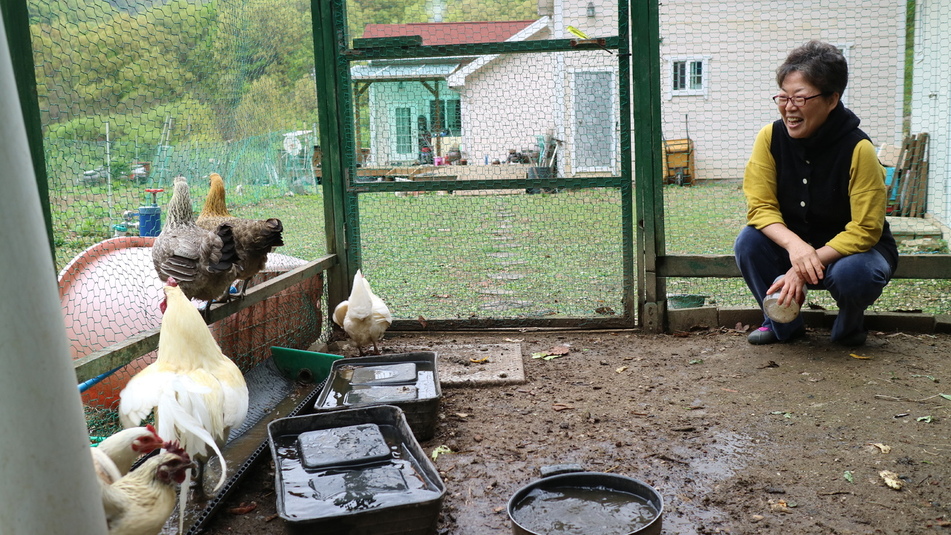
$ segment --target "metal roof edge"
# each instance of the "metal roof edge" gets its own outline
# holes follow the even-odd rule
[[[468,76],[475,72],[497,58],[499,54],[482,55],[458,70],[447,78],[447,83],[450,88],[454,88],[463,87]],[[547,15],[540,18],[508,39],[505,42],[515,42],[524,41],[547,27],[551,19]]]

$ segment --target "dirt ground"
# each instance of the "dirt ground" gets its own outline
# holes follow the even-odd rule
[[[523,332],[480,334],[388,334],[383,352],[400,353],[403,348],[465,343],[520,343],[526,383],[514,385],[444,388],[435,438],[421,444],[427,453],[444,444],[453,451],[435,459],[447,490],[438,524],[439,535],[511,534],[506,504],[515,490],[539,478],[539,467],[575,462],[592,471],[616,473],[647,481],[664,498],[664,535],[781,533],[808,534],[890,534],[951,533],[951,373],[951,335],[872,332],[866,347],[851,349],[830,344],[827,331],[809,331],[806,340],[770,346],[749,346],[742,331],[721,329],[663,336],[631,332]],[[247,474],[205,533],[284,534],[283,520],[276,517],[273,467],[267,455]],[[880,473],[894,472],[901,490],[890,488]],[[532,355],[564,353],[568,352],[547,360]]]

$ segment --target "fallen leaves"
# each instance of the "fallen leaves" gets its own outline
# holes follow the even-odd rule
[[[890,452],[891,450],[891,446],[883,444],[884,443],[869,443],[873,446],[877,448],[882,452],[880,453],[886,454]]]
[[[569,354],[570,350],[569,346],[560,345],[552,348],[547,351],[537,352],[532,354],[532,359],[541,359],[546,361],[561,357]]]
[[[431,453],[431,457],[434,462],[441,455],[446,454],[453,453],[450,447],[446,445],[440,445],[433,449]]]
[[[256,509],[257,505],[255,501],[252,501],[248,503],[243,502],[238,506],[228,509],[228,512],[233,515],[241,515],[246,514]]]
[[[773,512],[789,514],[793,513],[792,508],[796,507],[796,504],[790,503],[783,500],[774,501],[770,500],[768,501],[770,508]]]
[[[575,408],[575,407],[569,404],[565,403],[555,403],[552,405],[552,409],[558,412],[566,410],[571,410]]]
[[[871,360],[872,358],[873,357],[863,356],[854,353],[850,353],[850,357],[861,360]]]
[[[485,363],[489,361],[489,356],[488,356],[478,359],[474,358],[470,358],[469,361],[472,363]]]
[[[898,474],[892,471],[886,470],[879,471],[879,475],[884,481],[887,486],[895,490],[902,490],[904,482],[900,478]]]

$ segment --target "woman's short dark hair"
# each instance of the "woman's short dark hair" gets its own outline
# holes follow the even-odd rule
[[[792,50],[788,55],[785,61],[777,70],[776,78],[777,84],[781,87],[786,76],[792,72],[799,71],[807,82],[815,86],[824,93],[837,93],[841,96],[846,88],[848,81],[848,66],[845,58],[838,48],[830,44],[817,40],[812,40]]]

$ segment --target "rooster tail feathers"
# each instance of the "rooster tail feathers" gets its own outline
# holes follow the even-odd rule
[[[159,435],[169,440],[179,440],[185,447],[188,454],[193,457],[198,453],[204,453],[202,450],[215,452],[221,464],[221,475],[215,487],[216,492],[224,483],[227,476],[226,462],[214,438],[205,427],[211,425],[211,416],[201,396],[212,390],[186,378],[176,378],[159,401],[158,412],[161,417],[158,422],[159,426]],[[208,447],[199,448],[195,439]]]
[[[184,524],[185,508],[187,504],[187,497],[190,487],[192,476],[192,470],[190,469],[185,471],[185,477],[179,489],[179,527],[178,532],[179,534],[184,533]]]
[[[362,270],[357,270],[353,281],[353,285],[351,291],[348,301],[348,309],[345,314],[354,318],[360,319],[369,317],[373,310],[373,301],[374,295],[367,280],[362,274]]]

